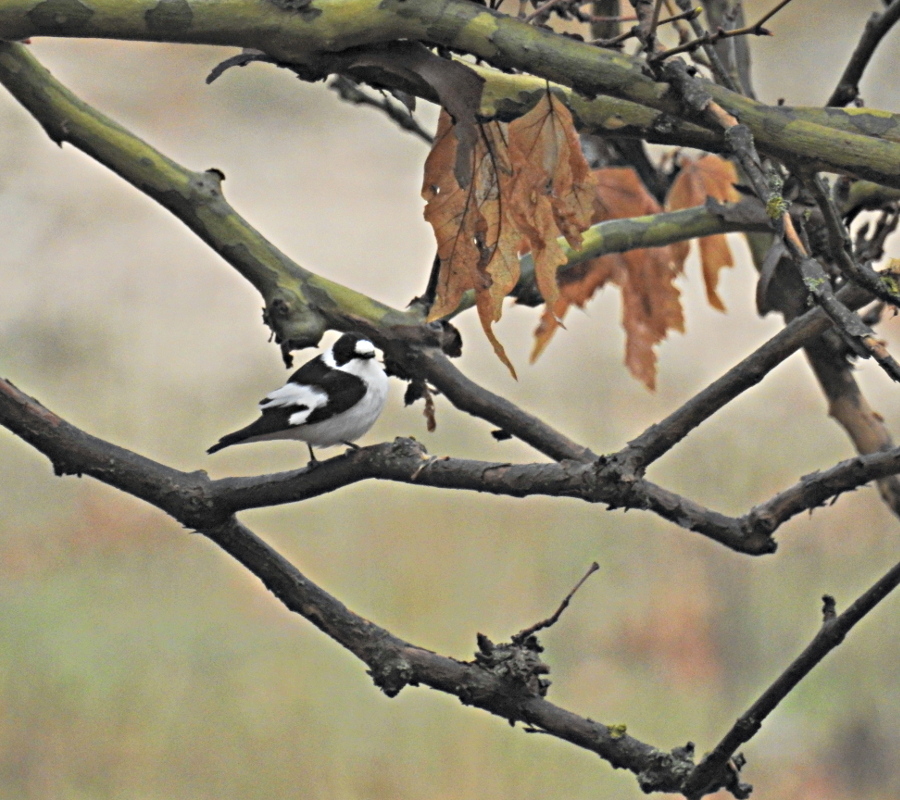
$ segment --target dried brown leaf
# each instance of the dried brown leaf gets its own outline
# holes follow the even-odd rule
[[[502,346],[493,333],[491,325],[501,317],[503,301],[519,278],[519,246],[521,236],[507,212],[512,172],[508,158],[505,124],[495,122],[480,126],[479,136],[471,153],[471,182],[463,189],[456,178],[457,151],[456,128],[446,112],[442,112],[433,148],[426,161],[422,196],[426,200],[425,217],[435,232],[441,264],[437,282],[435,302],[429,314],[431,320],[442,318],[456,310],[465,291],[474,290],[480,321],[498,356],[515,377],[515,372]]]
[[[529,112],[509,125],[510,160],[515,174],[512,194],[508,199],[511,215],[526,240],[535,263],[535,278],[539,291],[548,303],[553,304],[558,296],[557,268],[566,261],[565,254],[556,237],[563,236],[574,249],[580,246],[583,232],[592,222],[595,209],[596,187],[594,177],[584,157],[570,112],[551,92],[547,92]]]
[[[737,181],[736,171],[732,163],[715,155],[708,154],[696,160],[684,159],[681,164],[681,170],[673,182],[666,200],[667,209],[676,210],[705,204],[709,196],[722,203],[736,202],[741,198],[734,186]],[[726,309],[716,290],[720,269],[733,266],[733,258],[725,236],[718,234],[699,239],[700,255],[708,302],[713,307],[721,311]],[[689,242],[679,242],[672,248],[680,270],[690,251]]]
[[[466,291],[473,290],[481,324],[498,357],[516,374],[491,326],[501,318],[503,302],[520,276],[519,255],[532,252],[538,289],[551,304],[558,298],[557,268],[566,261],[565,252],[557,240],[561,235],[574,247],[580,246],[583,231],[593,222],[596,200],[596,183],[583,155],[569,110],[548,92],[529,113],[507,125],[497,122],[480,125],[478,139],[467,153],[471,182],[464,187],[459,180],[460,147],[448,114],[442,114],[434,147],[426,162],[423,195],[427,202],[425,216],[435,231],[441,263],[430,320],[452,314]]]
[[[677,273],[670,247],[635,250],[599,257],[566,272],[560,283],[560,297],[554,304],[548,305],[536,331],[532,360],[536,359],[546,347],[570,305],[584,306],[597,290],[610,281],[621,287],[623,299],[622,324],[626,334],[625,363],[631,373],[651,389],[655,388],[656,372],[655,346],[665,338],[669,330],[684,330],[684,321],[679,291],[674,284]],[[661,208],[631,168],[609,168],[595,172],[597,189],[595,221],[657,213]]]

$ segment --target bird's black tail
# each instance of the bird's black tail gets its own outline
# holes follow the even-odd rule
[[[207,454],[213,454],[244,439],[244,436],[239,435],[239,433],[233,433],[222,437],[219,441],[207,450]]]

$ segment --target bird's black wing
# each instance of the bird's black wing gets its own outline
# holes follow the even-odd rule
[[[306,425],[326,420],[351,408],[365,395],[367,386],[359,377],[340,370],[333,369],[324,364],[320,356],[303,365],[289,378],[288,384],[306,385],[320,389],[327,394],[328,401],[311,412],[301,425]],[[222,437],[219,442],[208,449],[207,453],[212,454],[226,447],[245,441],[264,437],[297,427],[290,423],[290,417],[310,406],[299,404],[266,406],[258,419],[246,427]]]
[[[328,370],[324,375],[320,376],[318,385],[328,394],[328,402],[313,410],[307,418],[304,424],[311,424],[328,419],[347,410],[360,401],[367,391],[367,386],[361,378],[340,370]]]
[[[287,383],[292,383],[302,385],[319,386],[333,370],[324,363],[322,355],[319,355],[304,364],[289,377]]]

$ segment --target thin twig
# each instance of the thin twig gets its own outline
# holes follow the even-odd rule
[[[379,99],[373,97],[364,91],[354,82],[344,76],[336,75],[328,87],[337,92],[341,99],[357,105],[369,105],[382,111],[403,129],[412,133],[428,144],[433,144],[434,136],[422,127],[406,107],[392,103],[386,96]]]
[[[696,38],[686,42],[682,42],[678,46],[662,52],[654,54],[653,60],[661,60],[685,52],[691,51],[701,47],[706,48],[721,40],[738,36],[747,35],[767,36],[772,34],[762,25],[792,0],[783,0],[755,23],[741,28],[727,30],[720,28],[713,32],[701,30],[695,27]],[[734,91],[739,91],[727,83],[719,82]],[[682,0],[678,0],[680,7],[684,4]],[[723,66],[723,75],[727,74]]]
[[[710,68],[717,83],[734,92],[739,93],[740,89],[735,84],[722,63],[720,57],[710,42],[702,42],[697,46],[701,46],[709,62]],[[689,19],[689,23],[696,36],[700,38],[708,35],[697,19]],[[675,0],[678,7],[685,11],[692,8],[691,0]],[[673,54],[668,51],[662,51],[654,54],[652,61],[658,62],[668,57],[666,53]],[[687,49],[695,50],[684,44],[679,46],[681,52]]]
[[[649,35],[651,39],[655,40],[657,28],[658,28],[660,15],[663,4],[663,0],[655,0],[652,17],[651,16]]]
[[[738,748],[752,738],[759,730],[765,719],[809,672],[822,661],[827,654],[841,643],[852,628],[881,602],[900,582],[900,563],[898,563],[862,595],[843,613],[833,618],[829,618],[826,600],[825,622],[807,647],[738,720],[709,755],[699,764],[684,784],[683,793],[691,800],[697,800],[719,783],[729,761]]]
[[[696,18],[702,12],[700,8],[694,8],[687,11],[666,18],[657,22],[657,27],[668,24]],[[613,46],[636,36],[636,32],[632,29],[610,39],[595,39],[590,41],[590,43],[605,47]]]
[[[844,106],[859,98],[859,83],[879,43],[887,33],[900,19],[900,0],[893,0],[881,14],[874,13],[866,23],[862,36],[833,92],[825,106]]]
[[[896,307],[900,305],[900,296],[890,291],[888,286],[869,265],[857,263],[854,257],[851,239],[832,198],[824,185],[820,176],[815,175],[804,182],[821,210],[830,239],[830,253],[846,278],[856,283],[879,299]]]
[[[528,23],[532,22],[546,12],[548,12],[555,6],[562,2],[567,2],[567,0],[547,0],[546,2],[539,6],[531,13],[524,17],[524,22]]]
[[[591,575],[599,569],[598,562],[593,562],[585,574],[568,594],[564,599],[554,614],[550,617],[527,628],[521,631],[512,637],[513,644],[520,644],[525,641],[528,637],[540,630],[550,627],[556,623],[571,601],[575,594]]]
[[[753,25],[730,32],[730,35],[740,35],[744,33],[754,33],[766,22],[773,16],[788,4],[792,0],[782,0],[778,4],[765,14]]]

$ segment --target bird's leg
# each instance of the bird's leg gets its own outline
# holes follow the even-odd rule
[[[314,453],[312,446],[308,442],[307,445],[309,450],[310,460],[308,463],[307,468],[313,468],[318,466],[320,462],[319,462]]]
[[[345,440],[341,440],[341,443],[344,444],[353,450],[359,450],[360,446],[352,442],[347,441]]]

